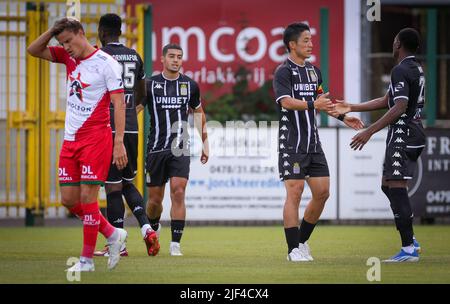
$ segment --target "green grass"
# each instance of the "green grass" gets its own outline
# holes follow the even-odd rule
[[[114,271],[106,271],[106,257],[95,258],[96,271],[92,273],[82,273],[80,283],[367,283],[366,274],[369,268],[365,263],[369,257],[387,258],[399,250],[399,237],[394,227],[388,226],[319,226],[309,241],[315,261],[310,263],[293,263],[287,261],[283,227],[186,227],[182,242],[183,257],[169,257],[168,246],[170,239],[170,229],[164,227],[161,236],[161,251],[157,257],[147,257],[139,229],[129,226],[128,250],[131,256],[122,259]],[[81,240],[82,236],[81,227],[23,228],[0,228],[0,283],[67,283],[65,270],[67,258],[72,256],[77,257],[81,250]],[[450,283],[450,226],[416,226],[415,233],[423,248],[420,263],[381,264],[381,283]],[[96,247],[100,248],[104,243],[101,234]]]

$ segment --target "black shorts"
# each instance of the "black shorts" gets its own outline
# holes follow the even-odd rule
[[[124,145],[126,150],[128,161],[127,165],[123,170],[119,170],[115,164],[111,164],[106,182],[110,184],[120,183],[124,180],[132,182],[135,177],[137,170],[138,141],[138,133],[124,133]],[[113,134],[113,141],[114,139],[114,132]]]
[[[401,125],[397,124],[390,126],[387,139],[386,138],[387,146],[386,144],[385,160],[383,166],[383,177],[387,180],[405,180],[412,179],[414,174],[418,159],[422,151],[425,146],[426,138],[424,130],[420,123],[410,122],[407,125]]]
[[[172,177],[180,177],[188,179],[189,178],[190,164],[190,156],[174,156],[170,150],[153,153],[148,153],[146,161],[146,183],[148,187],[158,186],[158,187],[163,185]]]
[[[317,153],[300,154],[290,153],[279,153],[279,164],[278,162],[280,180],[297,179],[304,179],[307,177],[329,177],[329,170],[325,156],[323,152],[319,152]]]
[[[386,148],[385,159],[383,165],[383,175],[384,179],[389,180],[407,180],[413,178],[418,159],[424,147],[417,148],[401,147],[392,145],[388,145]]]

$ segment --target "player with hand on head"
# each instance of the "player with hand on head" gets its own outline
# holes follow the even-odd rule
[[[83,247],[80,260],[67,271],[94,271],[93,255],[97,239],[98,232],[102,233],[107,240],[110,250],[108,262],[108,269],[113,269],[117,264],[120,258],[120,248],[126,242],[127,232],[122,229],[113,227],[102,215],[99,210],[97,199],[99,189],[106,179],[111,161],[120,171],[127,165],[127,156],[123,141],[125,118],[124,94],[121,76],[121,66],[111,56],[89,44],[81,23],[74,19],[62,18],[55,23],[53,27],[48,30],[31,43],[27,49],[29,55],[53,62],[65,64],[67,73],[67,99],[64,141],[61,149],[59,161],[59,180],[61,192],[62,204],[83,221]],[[116,134],[113,144],[110,123],[109,108],[111,102],[114,106],[115,112]],[[47,46],[54,36],[61,46]]]

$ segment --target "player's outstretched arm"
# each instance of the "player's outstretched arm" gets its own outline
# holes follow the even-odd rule
[[[369,141],[372,135],[394,122],[406,111],[408,104],[408,100],[404,99],[399,99],[394,103],[396,104],[378,120],[373,124],[365,130],[360,132],[352,138],[350,145],[353,150],[361,150],[365,144]]]
[[[54,61],[52,56],[49,47],[48,49],[48,45],[50,41],[53,37],[53,28],[51,28],[45,32],[41,35],[28,46],[27,51],[31,56],[39,58],[50,61]]]
[[[310,102],[289,97],[285,97],[280,100],[282,107],[289,110],[306,110],[314,108],[314,109],[322,111],[332,111],[335,106],[329,98],[329,92],[321,95],[314,101],[310,101]]]
[[[128,161],[125,147],[123,141],[125,126],[125,109],[124,92],[111,94],[111,102],[113,103],[114,111],[115,135],[114,139],[113,160],[113,164],[115,164],[119,170],[124,169]]]
[[[362,112],[371,111],[388,108],[388,92],[386,95],[382,97],[378,98],[372,100],[357,104],[352,104],[342,100],[336,100],[335,105],[335,109],[334,114],[345,114],[349,112]]]
[[[202,140],[203,146],[202,144],[202,149],[201,162],[204,164],[208,161],[209,157],[209,146],[207,130],[206,125],[206,117],[204,112],[201,106],[194,110],[193,109],[194,115],[194,124]]]
[[[347,126],[354,129],[355,130],[359,130],[363,128],[364,128],[364,124],[358,117],[350,116],[343,114],[339,114],[339,115],[333,112],[327,112],[328,115],[333,117],[344,122],[346,126]]]

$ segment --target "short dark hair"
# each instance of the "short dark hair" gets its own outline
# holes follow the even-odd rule
[[[162,52],[164,57],[166,55],[169,49],[174,49],[181,50],[183,53],[183,51],[180,45],[173,43],[169,43],[171,44],[168,44],[164,46]]]
[[[398,39],[400,43],[404,48],[406,50],[413,53],[416,53],[420,45],[420,35],[418,31],[413,28],[403,28],[398,34]]]
[[[289,42],[291,41],[295,41],[295,43],[304,31],[310,31],[310,29],[308,25],[304,23],[298,22],[299,23],[295,23],[289,24],[283,33],[283,41],[286,48],[289,53],[290,51]]]
[[[101,17],[99,23],[99,28],[103,29],[103,31],[110,35],[115,36],[120,36],[121,34],[122,19],[117,14],[111,13],[109,13],[102,16]]]
[[[64,31],[66,30],[75,33],[73,34],[77,34],[80,30],[84,32],[84,30],[82,24],[77,20],[78,19],[65,17],[61,19],[57,21],[56,21],[53,27],[52,34],[54,36],[56,36],[60,34]]]

